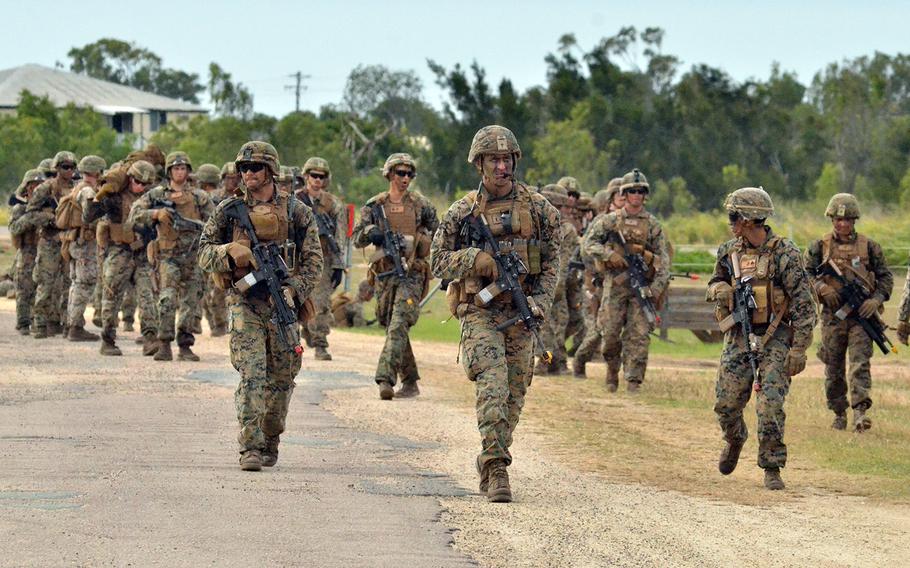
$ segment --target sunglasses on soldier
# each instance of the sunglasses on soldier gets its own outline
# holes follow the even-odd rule
[[[625,193],[632,194],[639,194],[643,195],[648,194],[648,190],[644,188],[630,188],[625,190]]]
[[[401,177],[407,177],[412,178],[416,177],[416,173],[410,170],[395,170],[395,172],[396,176]]]
[[[59,169],[66,170],[71,170],[75,168],[76,167],[72,164],[66,163],[62,164],[60,164],[56,167]]]
[[[252,162],[247,162],[239,165],[238,169],[242,173],[256,173],[263,170],[265,168],[265,164]]]
[[[309,172],[308,176],[315,180],[323,180],[327,178],[327,175],[313,172]]]

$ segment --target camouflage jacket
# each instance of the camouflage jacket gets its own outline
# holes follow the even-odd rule
[[[901,298],[898,315],[898,321],[905,322],[910,321],[910,270],[908,270],[907,277],[902,293]]]
[[[286,283],[294,289],[299,304],[308,298],[321,277],[323,268],[323,261],[316,223],[311,210],[292,195],[288,205],[290,225],[288,231],[289,239],[296,243],[295,267],[292,275]],[[225,208],[238,201],[244,201],[251,209],[258,201],[244,190],[244,195],[227,197],[218,205],[206,223],[201,236],[198,257],[198,264],[205,272],[222,273],[231,273],[234,267],[224,245],[233,241],[234,221],[225,214]],[[277,197],[277,191],[273,199]]]
[[[532,298],[544,313],[548,313],[553,303],[560,266],[559,250],[560,218],[559,211],[541,195],[534,192],[521,183],[515,183],[513,192],[501,199],[526,198],[530,200],[532,220],[539,238],[541,269],[540,275],[525,280]],[[475,203],[472,193],[452,204],[444,216],[434,236],[431,247],[431,266],[434,275],[441,279],[453,280],[471,276],[476,256],[481,250],[475,247],[460,248],[459,241],[461,228],[464,221],[472,212]],[[484,187],[482,197],[493,201]]]
[[[609,238],[612,234],[618,231],[622,218],[631,217],[647,219],[649,224],[649,231],[646,248],[654,255],[653,264],[655,271],[650,287],[655,297],[659,297],[668,288],[669,280],[670,259],[668,241],[658,220],[651,214],[644,210],[635,215],[628,214],[624,208],[617,211],[597,216],[585,232],[581,246],[583,256],[598,261],[604,261],[614,252],[623,254],[622,246]],[[607,271],[607,276],[613,278],[621,274],[623,270],[611,269]]]
[[[893,290],[894,280],[892,272],[888,269],[886,260],[881,245],[868,238],[869,269],[875,276],[875,289],[872,295],[884,303],[890,298]],[[806,252],[806,270],[813,276],[823,261],[822,240],[816,240],[811,243]],[[855,242],[858,234],[854,231],[847,242]]]
[[[437,214],[435,208],[418,190],[407,190],[403,199],[408,199],[413,201],[418,213],[417,232],[430,237],[439,225]],[[388,197],[388,192],[383,192],[369,199],[362,209],[359,222],[355,226],[352,236],[355,247],[364,248],[371,244],[368,235],[371,230],[376,226],[376,222],[373,218],[372,206],[378,202],[384,202]]]
[[[15,196],[15,203],[10,210],[9,229],[14,246],[18,249],[23,247],[27,242],[31,242],[28,248],[35,248],[37,241],[37,221],[41,218],[48,218],[49,214],[38,212],[34,212],[30,214],[26,214],[27,201],[22,200],[21,196]]]
[[[75,185],[71,182],[67,183],[57,177],[46,180],[36,187],[25,210],[29,213],[40,211],[47,211],[53,214],[61,198],[69,193]],[[39,237],[50,239],[57,237],[61,231],[57,229],[52,215],[48,223],[39,227]]]
[[[801,253],[796,245],[788,239],[780,239],[773,251],[774,285],[782,288],[789,299],[787,311],[784,321],[788,321],[793,333],[792,350],[805,351],[811,343],[813,331],[817,318],[810,282],[802,261]],[[741,238],[735,238],[724,243],[719,247],[713,275],[708,283],[709,289],[715,282],[725,282],[735,287],[734,276],[726,265],[730,255],[734,250],[748,250],[753,248]],[[765,242],[754,250],[759,254],[768,251],[768,244],[774,235],[770,227],[766,226],[767,236]]]
[[[579,236],[575,226],[572,222],[563,220],[560,225],[558,254],[559,258],[559,269],[556,287],[557,293],[565,289],[566,284],[570,271],[570,262],[576,250],[579,246]]]
[[[165,200],[172,200],[173,189],[166,185],[159,185],[144,193],[132,206],[127,222],[138,229],[149,229],[155,227],[157,223],[153,218],[154,210],[152,206],[156,201]],[[194,200],[203,222],[210,218],[214,210],[214,206],[207,192],[188,183],[183,189],[184,192],[189,192]],[[177,230],[177,245],[167,254],[176,255],[181,255],[186,252],[197,250],[199,232],[190,230]]]
[[[310,198],[305,188],[296,193],[298,200],[314,209],[314,212],[326,214],[334,227],[334,239],[338,246],[340,254],[333,254],[327,238],[319,237],[323,247],[324,266],[328,270],[345,269],[344,257],[347,235],[347,218],[344,205],[341,199],[324,190],[318,198]]]

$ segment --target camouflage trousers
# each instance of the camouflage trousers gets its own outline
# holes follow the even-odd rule
[[[204,294],[204,300],[203,304],[205,316],[212,331],[218,329],[227,330],[227,324],[228,312],[226,302],[226,291],[216,286],[211,278],[208,274],[203,274]]]
[[[128,284],[135,286],[138,302],[142,335],[146,337],[156,337],[158,324],[157,307],[157,297],[154,274],[146,260],[144,249],[134,253],[128,246],[113,245],[108,248],[103,267],[103,292],[102,303],[103,337],[113,342],[118,324],[118,316]]]
[[[310,297],[315,310],[315,316],[306,324],[306,333],[309,339],[308,343],[315,347],[328,348],[327,336],[330,332],[334,320],[331,309],[331,297],[333,290],[331,279],[333,269],[329,266],[325,266],[320,281],[316,284]]]
[[[650,337],[650,326],[644,312],[638,303],[630,287],[615,285],[606,287],[601,305],[603,348],[603,356],[612,368],[618,368],[621,361],[625,378],[628,382],[643,383],[647,366]]]
[[[412,269],[404,279],[400,280],[394,276],[376,284],[376,293],[377,303],[376,312],[379,323],[386,328],[385,342],[378,363],[375,377],[376,383],[387,382],[395,386],[398,378],[405,382],[416,381],[420,379],[409,337],[409,329],[418,322],[419,314],[419,304],[424,287],[425,273]]]
[[[871,359],[873,355],[873,342],[856,321],[849,318],[843,321],[834,316],[829,309],[824,308],[821,317],[822,344],[818,352],[818,357],[825,365],[825,390],[828,408],[837,413],[842,413],[849,407],[859,410],[868,409],[872,404],[870,393],[872,388],[871,367]],[[850,401],[847,397],[846,360],[849,351],[849,376]]]
[[[458,310],[466,310],[461,320],[461,334],[460,357],[468,378],[476,383],[476,416],[481,439],[481,451],[476,462],[480,468],[489,460],[502,459],[509,465],[513,459],[509,451],[524,403],[526,391],[532,379],[534,351],[534,341],[532,335],[519,324],[498,332],[495,327],[513,317],[512,308],[481,309],[469,304],[462,304]]]
[[[543,345],[552,355],[551,368],[556,369],[563,368],[567,364],[566,337],[566,329],[569,319],[569,311],[564,287],[557,287],[552,307],[541,327],[541,341]]]
[[[65,322],[66,306],[69,284],[69,279],[61,253],[61,242],[55,239],[40,238],[38,243],[36,261],[33,273],[33,279],[36,284],[35,302],[33,312],[36,327],[45,327],[48,323],[61,324]]]
[[[594,288],[594,292],[590,294],[586,291],[586,303],[584,311],[585,327],[585,336],[575,353],[575,358],[580,361],[586,363],[592,360],[598,354],[602,352],[602,335],[600,326],[597,324],[603,293],[602,288]]]
[[[576,349],[581,345],[586,334],[586,322],[584,313],[586,304],[586,297],[584,292],[583,285],[578,272],[574,270],[570,272],[566,282],[566,296],[568,316],[564,332],[564,339],[567,340],[571,338]]]
[[[271,321],[272,313],[271,305],[268,299],[242,298],[232,293],[229,318],[230,340],[229,346],[231,363],[240,374],[240,381],[235,392],[235,403],[240,430],[238,437],[241,452],[249,450],[265,450],[268,438],[276,438],[284,431],[287,413],[295,384],[294,380],[301,368],[301,355],[281,349],[277,329]]]
[[[173,342],[176,336],[178,346],[191,346],[196,341],[193,332],[198,318],[203,295],[201,270],[198,266],[195,250],[180,257],[172,256],[158,258],[158,270],[159,293],[158,302],[158,339],[165,342]],[[177,314],[179,305],[179,321]]]
[[[92,299],[98,278],[98,267],[95,241],[77,241],[70,243],[69,254],[71,258],[69,268],[71,281],[68,298],[68,316],[67,321],[69,326],[82,328],[85,324],[84,313],[89,302]]]
[[[758,466],[762,468],[784,467],[787,459],[787,448],[783,441],[785,426],[784,404],[790,385],[790,379],[786,369],[786,360],[789,349],[789,330],[779,328],[765,346],[760,355],[761,390],[755,393],[758,437]],[[743,411],[753,393],[753,378],[746,345],[739,334],[728,333],[721,359],[716,382],[716,402],[714,409],[725,439],[730,442],[745,441],[749,435],[743,416]]]
[[[138,296],[136,287],[132,281],[128,281],[125,287],[123,297],[120,308],[120,311],[123,321],[133,323],[135,320],[135,316],[138,305]]]
[[[32,322],[32,310],[35,297],[36,287],[33,277],[33,273],[36,263],[37,250],[35,246],[24,247],[18,251],[15,278],[17,288],[16,303],[16,329],[29,329]]]

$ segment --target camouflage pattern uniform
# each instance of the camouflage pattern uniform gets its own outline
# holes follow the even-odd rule
[[[828,408],[838,416],[843,416],[850,406],[859,417],[873,404],[870,395],[872,384],[870,368],[874,344],[854,316],[842,320],[834,315],[842,306],[831,307],[822,301],[821,321],[822,343],[817,355],[825,365],[825,390]],[[893,287],[893,275],[889,269],[880,244],[855,231],[844,241],[833,231],[820,240],[811,243],[806,253],[806,269],[813,275],[825,263],[834,262],[847,277],[859,277],[872,292],[871,297],[881,306],[890,298]],[[832,196],[826,215],[857,219],[860,212],[854,196],[846,194]],[[816,276],[813,284],[820,298],[829,290],[838,292],[842,285],[830,276]],[[850,401],[847,397],[846,360],[848,350],[850,358]],[[838,214],[836,207],[843,202],[852,210]]]
[[[899,340],[905,345],[908,345],[908,337],[910,337],[910,270],[908,270],[907,277],[902,293],[898,313],[898,323],[897,332]]]
[[[204,290],[203,311],[208,323],[213,337],[219,337],[227,334],[227,319],[228,315],[225,290],[215,285],[214,281],[207,275],[203,275],[202,281]],[[220,169],[213,164],[203,164],[196,170],[196,177],[201,189],[207,192],[214,206],[220,203],[224,198],[220,184]]]
[[[66,303],[70,282],[61,252],[61,231],[57,229],[52,215],[44,226],[39,227],[39,237],[36,262],[33,277],[36,284],[36,293],[34,311],[36,338],[46,337],[62,331],[62,325],[66,320]],[[43,211],[53,213],[61,198],[72,190],[74,184],[59,177],[55,177],[38,185],[26,208],[27,213]],[[56,172],[58,167],[68,164],[75,168],[76,164],[75,156],[69,152],[59,152],[54,158],[52,166]]]
[[[461,320],[460,358],[467,376],[476,386],[476,416],[481,439],[481,451],[476,461],[481,480],[480,488],[491,501],[511,501],[511,494],[506,467],[511,464],[512,457],[509,451],[524,403],[526,391],[532,380],[535,345],[533,335],[521,325],[512,325],[500,331],[497,327],[516,316],[510,294],[499,294],[485,304],[477,294],[492,281],[485,275],[481,277],[479,269],[490,253],[462,241],[462,227],[470,215],[483,215],[497,239],[511,242],[514,251],[527,261],[528,273],[524,278],[523,286],[532,306],[532,312],[539,318],[550,313],[559,270],[558,239],[560,228],[559,213],[545,198],[521,183],[513,182],[511,192],[496,200],[483,184],[480,189],[455,202],[446,213],[432,242],[431,263],[435,277],[454,280],[448,287],[446,296],[451,310]],[[485,167],[484,160],[492,156],[511,156],[513,170],[522,153],[512,132],[502,126],[483,127],[474,137],[467,161],[479,168]],[[520,221],[506,223],[506,218]]]
[[[793,374],[801,372],[805,365],[805,352],[811,343],[816,315],[809,282],[799,250],[791,241],[777,236],[765,225],[765,241],[755,248],[745,237],[733,238],[719,247],[713,275],[709,283],[706,300],[716,303],[718,321],[728,321],[735,279],[729,267],[738,261],[743,277],[750,277],[757,302],[766,307],[754,309],[753,328],[759,351],[760,389],[755,393],[758,437],[758,466],[766,470],[765,484],[770,489],[784,488],[778,470],[786,465],[787,449],[784,440],[785,419],[784,404]],[[721,457],[721,472],[725,474],[732,472],[748,432],[742,413],[753,392],[753,375],[750,364],[749,347],[738,324],[727,330],[717,378],[715,411],[727,445]],[[770,197],[761,188],[744,188],[731,193],[726,202],[727,211],[749,222],[760,223],[774,212]],[[769,486],[769,472],[773,471],[780,486]]]
[[[23,335],[29,334],[32,321],[32,310],[36,288],[33,276],[37,253],[38,227],[47,222],[50,213],[42,212],[33,212],[27,215],[26,210],[30,192],[27,187],[44,182],[44,175],[40,170],[34,169],[28,171],[10,201],[12,206],[9,225],[12,242],[17,251],[15,277],[17,291],[16,300],[16,328]]]
[[[579,237],[574,224],[565,217],[561,217],[561,221],[557,239],[559,268],[553,303],[547,319],[541,329],[541,339],[544,346],[552,355],[552,360],[548,365],[541,357],[536,372],[540,374],[559,374],[567,369],[566,334],[570,316],[570,311],[567,298],[567,280],[576,274],[570,268],[569,264],[573,254],[578,247]],[[565,208],[567,201],[565,189],[553,183],[544,187],[540,193],[556,208]]]
[[[626,268],[610,266],[608,262],[612,255],[623,256],[623,248],[612,235],[621,233],[632,252],[642,255],[651,272],[650,289],[654,303],[666,291],[669,281],[669,266],[668,243],[660,224],[655,217],[643,209],[638,214],[630,214],[626,208],[597,218],[587,230],[582,245],[586,254],[597,262],[606,262],[605,281],[610,281],[609,285],[605,286],[601,306],[605,316],[602,330],[603,342],[603,354],[608,366],[607,384],[615,386],[620,364],[623,368],[625,378],[631,391],[643,382],[647,365],[651,326],[629,283]],[[638,170],[624,175],[623,188],[641,186],[646,187],[647,182]]]
[[[176,338],[182,359],[197,360],[189,348],[195,343],[194,330],[199,317],[203,295],[202,273],[197,262],[199,232],[191,229],[178,229],[169,222],[159,222],[155,204],[164,200],[173,201],[177,212],[186,219],[205,221],[211,216],[214,207],[207,193],[191,185],[187,182],[179,192],[172,187],[170,180],[148,191],[132,207],[129,222],[138,228],[157,228],[157,238],[150,246],[149,260],[153,260],[158,277],[158,329],[159,351],[155,356],[156,360],[166,360],[170,350],[170,343]],[[192,167],[184,153],[174,152],[168,155],[167,174],[176,165],[183,164]],[[179,304],[179,321],[177,315]]]
[[[311,298],[315,309],[315,317],[304,327],[308,345],[316,348],[317,358],[330,360],[331,356],[326,351],[328,344],[327,337],[331,330],[334,319],[331,308],[331,295],[340,282],[345,268],[344,252],[346,248],[347,226],[347,217],[342,200],[328,192],[328,182],[317,197],[311,197],[305,187],[297,192],[297,198],[312,209],[315,215],[320,216],[324,227],[320,232],[323,256],[323,272],[319,283],[314,290]],[[331,172],[327,161],[318,157],[311,157],[306,162],[302,172],[304,176],[315,170],[322,171],[331,181]],[[333,242],[338,251],[333,251]]]
[[[279,436],[283,431],[296,376],[301,368],[301,355],[281,347],[276,326],[272,321],[273,310],[269,295],[262,285],[255,285],[243,295],[233,287],[228,291],[231,363],[242,377],[234,396],[240,430],[238,437],[241,455],[241,468],[255,470],[264,465],[273,465],[277,459]],[[302,306],[318,281],[322,268],[321,250],[316,225],[311,211],[294,197],[276,191],[268,202],[257,201],[246,188],[241,186],[241,197],[231,196],[221,202],[208,220],[201,236],[198,261],[203,270],[217,276],[223,282],[236,281],[249,272],[249,268],[238,268],[231,254],[232,247],[245,247],[248,251],[249,237],[225,211],[241,200],[250,210],[254,226],[258,226],[254,214],[278,220],[269,234],[256,235],[264,242],[273,241],[284,245],[288,239],[296,244],[296,257],[293,262],[292,275],[286,283],[293,292],[295,304]],[[266,163],[272,180],[278,172],[278,154],[271,145],[263,142],[247,142],[237,156],[238,167],[247,162]]]
[[[392,203],[386,191],[371,198],[362,209],[360,219],[352,234],[354,246],[361,248],[378,243],[377,251],[370,263],[369,279],[377,299],[376,314],[379,322],[387,331],[374,380],[382,387],[384,383],[394,386],[400,377],[403,386],[416,384],[420,377],[409,339],[409,330],[418,320],[420,313],[418,304],[428,290],[429,268],[426,258],[429,254],[430,235],[435,231],[439,223],[434,206],[418,191],[408,188],[400,203]],[[373,207],[383,207],[392,231],[401,234],[412,244],[407,253],[408,273],[402,280],[394,275],[379,280],[378,275],[392,269],[392,261],[383,255],[381,232],[378,227]],[[382,170],[385,177],[391,176],[391,169],[397,165],[407,165],[416,172],[414,161],[406,154],[392,154]],[[378,240],[373,240],[375,235],[379,235]]]

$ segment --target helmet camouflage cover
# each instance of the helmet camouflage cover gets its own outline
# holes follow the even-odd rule
[[[79,162],[77,168],[80,172],[92,174],[99,174],[106,169],[107,165],[104,159],[96,155],[86,155]]]
[[[216,165],[209,163],[204,163],[196,171],[196,178],[199,183],[203,183],[217,185],[220,180],[220,171]]]
[[[581,192],[577,198],[575,204],[576,209],[583,211],[589,211],[593,209],[592,201],[593,197],[589,193],[585,192]]]
[[[222,166],[220,174],[222,178],[228,176],[238,175],[237,174],[236,164],[232,161],[231,162],[227,162]]]
[[[522,153],[516,137],[508,128],[498,125],[490,125],[482,128],[474,135],[467,159],[468,163],[473,164],[478,157],[487,154],[514,154],[516,161],[522,158]]]
[[[564,188],[570,193],[580,194],[580,188],[576,178],[569,176],[564,176],[556,183]]]
[[[320,170],[325,172],[331,178],[331,172],[328,161],[320,157],[314,157],[316,156],[308,158],[303,167],[302,173],[304,176],[312,170]]]
[[[756,220],[765,219],[773,215],[773,204],[770,196],[762,187],[744,187],[736,190],[728,195],[724,203],[724,206],[728,213],[737,213],[743,218],[749,220]]]
[[[186,165],[189,171],[193,170],[189,156],[185,152],[179,151],[175,151],[168,154],[165,160],[165,170],[168,175],[171,168],[176,165]]]
[[[861,216],[858,201],[854,195],[846,193],[840,193],[832,196],[826,208],[825,215],[832,218],[836,217],[857,219]]]
[[[278,176],[280,173],[280,161],[278,153],[274,146],[268,142],[260,141],[250,141],[242,145],[235,160],[235,165],[238,171],[242,163],[261,163],[266,165],[273,176]]]
[[[154,182],[157,177],[157,172],[155,166],[144,160],[137,160],[128,168],[127,175],[141,183],[149,184]]]
[[[24,190],[27,185],[32,182],[41,182],[46,179],[43,173],[40,169],[34,168],[36,169],[31,169],[26,172],[23,177],[21,183],[16,190],[16,194],[21,194]]]
[[[71,163],[74,167],[77,163],[77,160],[75,154],[69,151],[59,151],[54,157],[51,164],[51,168],[56,171],[57,167],[62,164],[67,163]]]
[[[556,207],[565,206],[568,202],[568,196],[565,188],[557,184],[548,184],[541,189],[540,194],[548,200],[550,204]]]
[[[53,158],[46,158],[41,160],[37,167],[41,171],[46,175],[55,171],[52,166]]]
[[[639,169],[635,168],[622,177],[620,187],[620,191],[624,192],[629,189],[634,188],[643,188],[649,191],[651,190],[646,177]]]
[[[382,176],[388,178],[392,168],[398,165],[405,165],[411,167],[415,174],[417,171],[416,163],[410,155],[406,153],[394,153],[388,157],[382,169]]]
[[[281,165],[279,168],[279,174],[275,180],[279,183],[293,183],[294,179],[293,170],[291,167]]]

